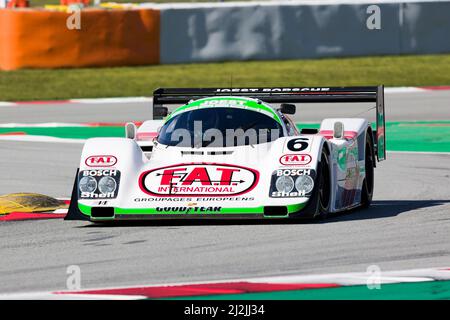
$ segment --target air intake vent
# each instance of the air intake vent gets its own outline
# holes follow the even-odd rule
[[[303,134],[316,134],[320,131],[318,129],[308,128],[302,128],[300,133]]]
[[[93,207],[91,211],[91,217],[94,218],[113,218],[114,216],[114,208],[112,207]]]
[[[184,155],[204,155],[204,152],[200,151],[181,151],[181,154]]]
[[[141,150],[144,152],[152,152],[153,148],[153,146],[141,146]]]
[[[288,211],[286,206],[265,206],[264,209],[264,216],[271,217],[285,217],[288,215]]]
[[[210,155],[228,155],[233,153],[233,151],[211,151],[206,154]]]

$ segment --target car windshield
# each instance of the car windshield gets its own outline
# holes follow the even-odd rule
[[[168,120],[161,129],[158,136],[158,142],[162,144],[170,146],[189,147],[227,147],[258,144],[270,142],[275,140],[283,135],[283,130],[280,124],[272,117],[261,112],[246,109],[236,108],[227,108],[216,107],[212,108],[203,108],[181,113]]]

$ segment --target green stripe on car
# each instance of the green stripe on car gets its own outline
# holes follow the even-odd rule
[[[258,207],[249,207],[245,208],[241,207],[237,208],[221,208],[220,212],[212,211],[203,211],[199,213],[204,214],[218,215],[223,214],[264,214],[264,206],[260,206]],[[114,210],[115,214],[169,214],[180,214],[180,211],[159,211],[155,208],[121,208],[115,207]],[[303,209],[306,203],[301,204],[287,205],[288,213],[293,213]],[[92,207],[78,203],[78,207],[81,212],[86,215],[90,216]],[[192,212],[187,214],[195,215],[196,213]]]
[[[166,121],[170,120],[174,116],[181,113],[194,109],[201,107],[217,107],[213,104],[209,105],[204,105],[209,102],[220,101],[230,101],[241,102],[241,106],[236,103],[236,107],[241,107],[245,107],[262,111],[269,114],[278,122],[281,124],[281,120],[279,116],[272,108],[268,106],[263,103],[259,103],[252,99],[247,98],[231,97],[213,97],[207,98],[197,100],[193,102],[180,107],[173,111],[166,119]]]

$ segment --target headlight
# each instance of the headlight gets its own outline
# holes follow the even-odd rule
[[[280,192],[289,193],[293,190],[294,186],[294,182],[291,176],[281,176],[277,178],[276,183],[276,187],[279,193]]]
[[[98,184],[99,190],[102,194],[113,193],[116,189],[117,185],[115,180],[112,178],[108,176],[106,176],[101,178]]]
[[[79,182],[79,188],[81,192],[88,192],[90,193],[95,191],[97,187],[97,183],[94,177],[86,176],[82,178],[81,178]]]
[[[295,182],[295,186],[298,192],[303,192],[306,194],[312,191],[312,190],[314,186],[314,181],[310,176],[306,175],[302,175],[298,176]]]

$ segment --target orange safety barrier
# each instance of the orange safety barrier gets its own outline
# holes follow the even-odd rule
[[[0,10],[0,69],[11,70],[26,68],[94,67],[105,66],[119,66],[159,64],[160,28],[160,15],[158,10],[150,9],[128,10],[112,10],[90,9],[82,10],[80,14],[80,30],[67,28],[66,21],[73,13],[31,9],[13,10]]]

